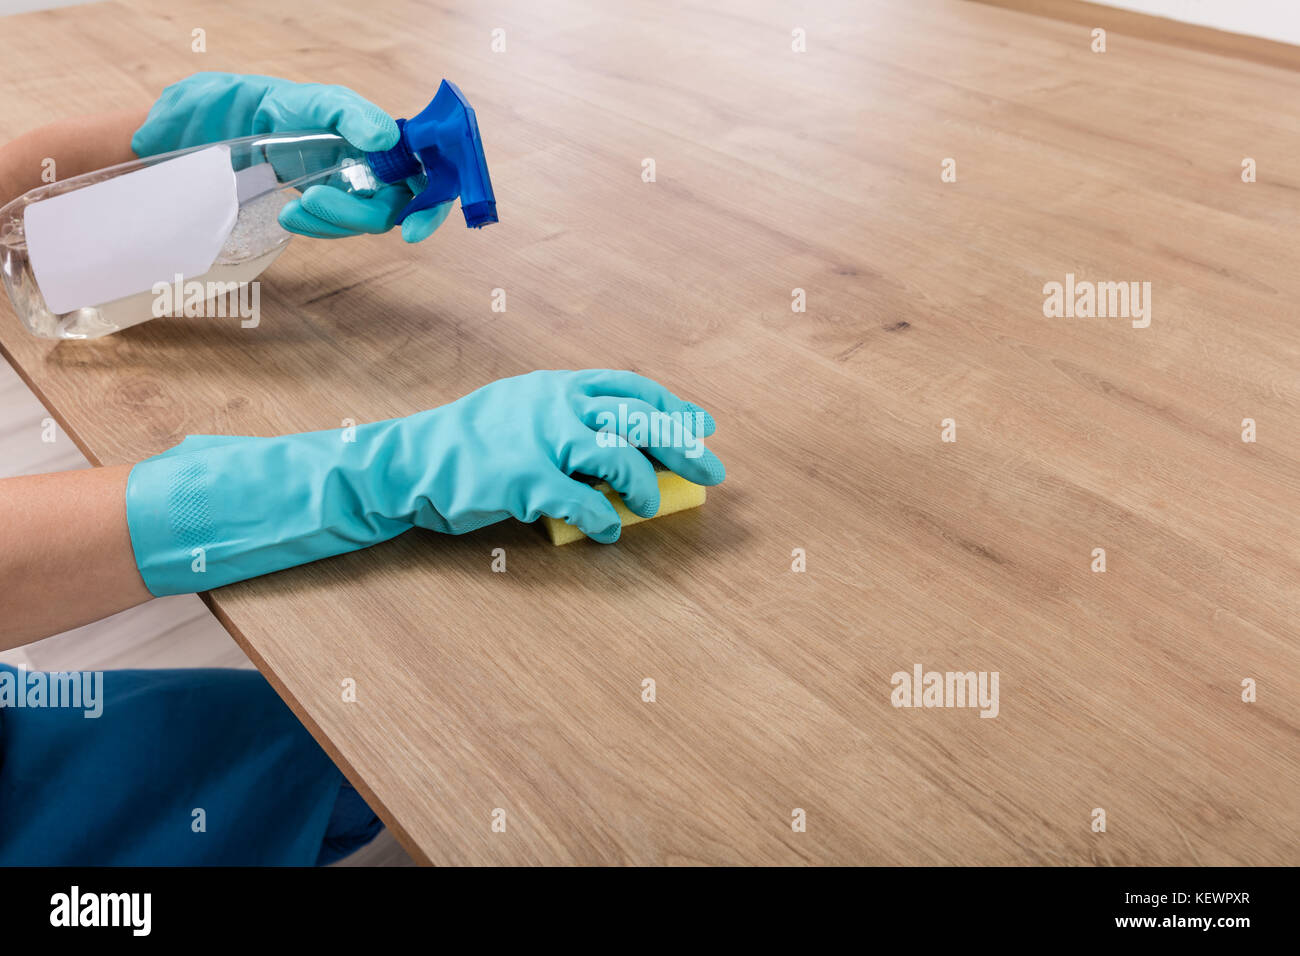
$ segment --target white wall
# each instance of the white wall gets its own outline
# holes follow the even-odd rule
[[[1300,45],[1300,0],[1088,0],[1091,2],[1184,21],[1226,31],[1263,37],[1293,44]],[[1,5],[8,0],[0,0]]]

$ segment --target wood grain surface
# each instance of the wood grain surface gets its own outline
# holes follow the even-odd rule
[[[36,341],[0,307],[0,347],[95,463],[136,461],[192,433],[275,434],[381,419],[441,404],[493,379],[539,368],[622,367],[648,374],[712,411],[728,478],[701,509],[630,528],[616,546],[551,547],[534,528],[508,523],[458,538],[417,531],[370,550],[219,590],[209,605],[418,860],[436,863],[923,863],[1300,864],[1298,394],[1299,76],[1270,66],[1117,34],[1095,55],[1086,27],[959,0],[834,2],[795,8],[772,0],[467,3],[129,0],[0,19],[0,134],[13,135],[56,116],[148,103],[164,85],[195,69],[225,69],[347,84],[400,116],[422,107],[443,75],[459,83],[476,108],[503,221],[471,232],[454,215],[430,242],[409,248],[394,235],[331,242],[297,239],[264,277],[259,328],[229,320],[161,319],[94,343]],[[999,672],[1000,714],[891,706],[891,675],[913,669]],[[1044,317],[1045,282],[1081,279],[1152,282],[1152,320]],[[190,52],[192,29],[206,29],[207,53]],[[1258,182],[1242,183],[1244,157],[1258,162]],[[505,548],[507,572],[492,572],[492,549]],[[507,290],[507,312],[492,312],[493,289]],[[957,182],[941,181],[943,159],[956,160]],[[791,311],[793,289],[806,290],[807,312]],[[1256,421],[1258,441],[1242,442],[1243,418]],[[793,29],[806,29],[807,52],[792,51]]]

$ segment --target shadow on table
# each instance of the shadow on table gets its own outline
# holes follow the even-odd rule
[[[214,592],[215,600],[236,589],[239,596],[278,598],[313,595],[325,602],[346,598],[360,586],[377,595],[445,591],[458,588],[471,600],[526,600],[559,605],[617,594],[642,585],[667,593],[683,594],[713,578],[725,581],[728,565],[742,556],[753,531],[740,521],[742,493],[725,485],[713,490],[704,506],[626,527],[618,543],[604,546],[586,539],[559,547],[551,545],[540,525],[508,520],[466,535],[446,535],[417,528],[380,545],[269,575]],[[435,599],[429,608],[448,605]]]

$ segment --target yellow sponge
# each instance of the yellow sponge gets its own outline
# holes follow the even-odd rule
[[[660,494],[660,507],[654,518],[703,505],[706,499],[706,490],[704,486],[695,484],[665,468],[656,472]],[[561,519],[544,516],[538,522],[545,530],[553,545],[564,545],[586,537],[582,531]],[[607,482],[602,481],[592,487],[606,495],[617,511],[624,527],[650,519],[636,515],[625,506],[620,495],[609,486]]]

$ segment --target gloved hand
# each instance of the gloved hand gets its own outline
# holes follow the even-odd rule
[[[381,109],[343,86],[297,83],[273,77],[201,71],[167,87],[151,109],[146,120],[132,138],[131,148],[141,157],[256,134],[324,129],[339,133],[355,147],[372,153],[395,147],[400,135],[396,121]],[[403,207],[424,188],[423,176],[401,185],[387,185],[367,199],[324,185],[315,185],[282,209],[279,222],[286,230],[322,239],[389,231]],[[410,215],[402,224],[402,238],[416,243],[430,237],[451,210],[451,202]]]
[[[658,512],[659,494],[653,467],[639,447],[681,476],[700,485],[717,485],[726,476],[723,465],[699,440],[715,431],[712,417],[651,380],[624,370],[539,371],[494,382],[450,404],[406,417],[356,427],[270,438],[195,436],[131,469],[126,495],[128,524],[137,567],[154,596],[199,591],[379,543],[416,526],[452,534],[465,533],[511,517],[530,523],[542,515],[562,518],[599,542],[614,543],[622,531],[618,514],[603,494],[570,475],[581,474],[606,479],[636,514],[648,517]]]

